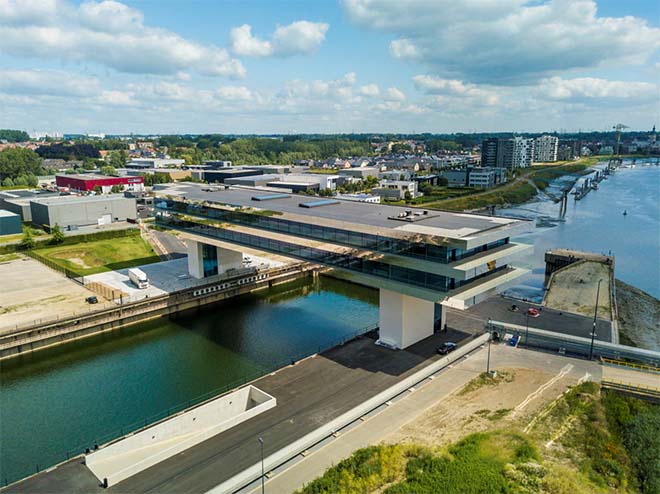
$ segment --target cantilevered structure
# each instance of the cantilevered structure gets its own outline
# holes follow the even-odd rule
[[[464,309],[495,293],[497,289],[527,272],[510,264],[531,246],[510,242],[512,237],[532,229],[531,222],[517,219],[354,202],[237,187],[221,187],[210,190],[194,185],[178,185],[160,192],[167,195],[156,200],[158,224],[185,232],[188,239],[190,274],[200,278],[242,266],[242,256],[239,246],[246,246],[332,267],[346,278],[380,288],[380,343],[395,348],[404,348],[432,334],[437,321],[436,306]]]

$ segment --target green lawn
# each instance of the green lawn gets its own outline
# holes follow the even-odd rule
[[[35,253],[81,276],[157,262],[160,260],[153,250],[151,246],[138,235],[134,236],[101,240],[71,245],[57,246],[34,250]]]

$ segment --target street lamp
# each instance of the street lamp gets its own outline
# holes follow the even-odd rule
[[[492,331],[492,327],[491,320],[489,317],[488,322],[488,328],[489,336],[488,343],[487,364],[487,375],[490,375],[490,353],[491,349]]]
[[[527,345],[528,341],[529,320],[529,306],[527,307],[526,316],[526,326],[525,341],[525,345]]]
[[[261,468],[262,472],[261,479],[261,490],[262,494],[264,494],[265,490],[265,482],[264,461],[264,441],[262,437],[259,437],[258,440],[260,444],[261,452]]]
[[[595,307],[594,312],[593,324],[591,336],[590,352],[589,357],[590,361],[593,357],[593,353],[594,341],[596,333],[597,314],[599,297],[600,285],[603,280],[599,279],[597,287],[597,291]]]

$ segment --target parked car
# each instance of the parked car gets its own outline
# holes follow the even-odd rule
[[[535,318],[540,316],[540,312],[539,309],[531,307],[527,309],[527,314],[529,317],[533,317]]]
[[[437,350],[437,352],[442,355],[446,355],[451,352],[455,350],[457,348],[457,344],[453,342],[444,342]]]
[[[518,334],[514,334],[509,341],[509,345],[515,347],[517,344],[520,337]]]
[[[96,296],[90,296],[86,298],[85,301],[90,304],[94,304],[98,303],[98,300]]]

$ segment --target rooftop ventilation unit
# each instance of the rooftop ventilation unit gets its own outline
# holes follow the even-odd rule
[[[251,200],[258,201],[265,201],[279,199],[288,198],[291,196],[288,194],[280,193],[276,193],[274,194],[270,194],[257,196],[253,196]]]
[[[302,203],[299,203],[299,207],[308,208],[312,208],[319,207],[336,204],[342,203],[338,200],[328,199],[323,199],[325,200],[320,200]]]

